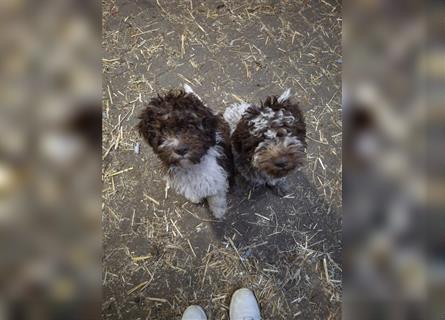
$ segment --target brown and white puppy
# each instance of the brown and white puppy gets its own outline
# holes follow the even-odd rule
[[[305,158],[306,138],[306,127],[303,116],[298,104],[289,100],[290,92],[289,88],[280,96],[270,96],[259,106],[246,103],[235,104],[226,109],[224,117],[229,124],[231,129],[232,150],[236,169],[246,180],[256,186],[266,185],[275,189],[278,194],[283,196],[290,190],[285,179],[291,172],[303,165]]]
[[[222,218],[226,211],[227,207],[226,195],[229,188],[229,182],[233,169],[229,129],[222,117],[214,114],[204,104],[189,86],[184,86],[185,91],[171,91],[165,95],[152,98],[139,117],[140,121],[138,125],[139,132],[160,159],[166,170],[167,183],[191,202],[198,203],[206,199],[211,211],[216,218]]]

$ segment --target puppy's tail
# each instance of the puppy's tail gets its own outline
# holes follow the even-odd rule
[[[237,125],[246,111],[251,105],[245,102],[241,102],[243,103],[239,103],[233,104],[226,109],[223,116],[226,121],[229,124],[231,135],[235,129],[236,129]]]
[[[278,98],[277,100],[280,104],[281,103],[289,99],[291,95],[291,89],[289,88],[283,92]]]
[[[193,90],[188,84],[184,84],[183,87],[185,92],[189,94],[193,94],[195,96],[200,100],[202,101],[202,100]]]

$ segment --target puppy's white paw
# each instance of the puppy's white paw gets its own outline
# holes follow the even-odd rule
[[[215,217],[215,218],[220,219],[224,216],[227,210],[227,204],[226,195],[225,193],[221,193],[216,195],[208,197],[207,200],[209,207],[210,210]]]
[[[198,204],[202,202],[203,200],[203,199],[195,197],[189,197],[186,199],[192,203],[197,204]]]
[[[224,216],[227,210],[227,208],[214,207],[210,207],[210,209],[215,218],[220,219],[222,219]]]

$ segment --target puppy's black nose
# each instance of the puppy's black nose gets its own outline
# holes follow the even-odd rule
[[[283,158],[279,158],[274,161],[274,165],[279,168],[285,168],[287,166],[288,162],[288,160],[286,158],[282,157]]]
[[[183,146],[179,146],[174,149],[175,153],[179,155],[183,156],[188,153],[189,148],[187,146],[181,145]]]

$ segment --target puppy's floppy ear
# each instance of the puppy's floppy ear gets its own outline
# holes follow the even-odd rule
[[[146,107],[142,112],[139,117],[140,120],[137,126],[138,131],[140,135],[144,138],[146,142],[152,146],[152,147],[156,145],[156,141],[154,141],[156,138],[155,130],[154,125],[154,113],[153,106],[149,105],[146,105]]]

